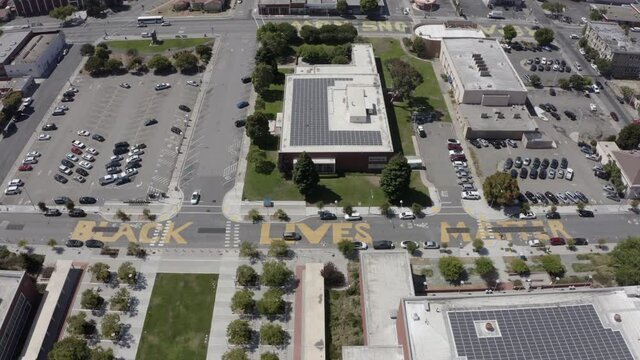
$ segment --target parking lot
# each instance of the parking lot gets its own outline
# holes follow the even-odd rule
[[[539,51],[522,50],[522,51],[511,50],[507,55],[510,59],[516,71],[526,85],[529,82],[525,80],[525,75],[531,76],[535,74],[540,77],[541,81],[544,86],[555,86],[559,78],[567,78],[576,73],[581,74],[577,70],[574,62],[567,58],[559,48],[552,47],[550,51],[543,50]],[[553,70],[553,65],[545,65],[541,64],[543,57],[547,60],[552,60],[565,61],[566,65],[563,72]],[[534,60],[538,58],[540,62],[526,63],[529,59]],[[531,66],[536,64],[536,70],[531,72]],[[584,64],[580,65],[584,68]],[[543,70],[538,70],[543,67]],[[567,66],[569,70],[567,73]]]
[[[145,199],[149,193],[159,194],[167,191],[177,156],[177,149],[184,136],[169,131],[173,125],[184,131],[190,113],[179,109],[178,105],[186,105],[189,109],[193,109],[200,87],[186,85],[188,80],[200,81],[198,77],[187,77],[176,74],[161,77],[148,74],[140,77],[132,75],[92,78],[86,75],[77,77],[72,84],[78,91],[73,102],[61,102],[62,94],[56,99],[31,140],[15,163],[16,171],[30,151],[38,151],[41,155],[31,171],[16,172],[13,177],[22,179],[25,183],[24,190],[20,195],[4,196],[2,200],[4,204],[25,204],[30,201],[51,203],[55,196],[67,196],[75,201],[81,196],[93,196],[100,202],[111,200]],[[107,174],[105,166],[113,155],[114,143],[128,141],[131,151],[135,143],[147,145],[142,150],[140,166],[130,182],[120,185],[113,183],[101,187],[99,179]],[[75,180],[83,156],[91,152],[98,153],[90,163],[85,183]],[[59,169],[62,160],[68,158],[66,154],[74,155],[77,159],[70,158],[74,164],[71,175],[63,175]],[[64,104],[70,108],[63,116],[52,116],[53,108]],[[44,123],[54,123],[58,129],[51,131],[40,131]],[[153,86],[158,83],[171,83],[171,88],[156,91]],[[72,154],[72,144],[74,140],[82,142],[84,146]],[[53,179],[56,174],[65,176],[69,180],[65,185]],[[120,169],[124,171],[129,153],[124,153]],[[40,141],[36,138],[41,134],[51,135],[51,140]],[[156,119],[158,124],[145,126],[145,120]],[[91,138],[97,133],[106,139],[102,142]],[[84,137],[77,133],[83,129],[90,134]],[[130,88],[121,88],[120,83],[130,83]],[[96,151],[87,151],[90,147]]]
[[[526,20],[530,16],[530,12],[526,5],[522,8],[518,8],[511,6],[494,6],[493,9],[488,8],[482,1],[466,0],[459,0],[464,14],[469,17],[476,17],[487,18],[488,13],[493,10],[502,11],[505,19],[510,20]],[[505,20],[496,20],[496,23],[500,23]]]

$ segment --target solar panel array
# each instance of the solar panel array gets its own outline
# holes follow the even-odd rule
[[[593,305],[577,305],[530,308],[472,311],[455,311],[447,312],[458,356],[470,360],[482,359],[501,360],[545,360],[549,359],[602,360],[634,359],[620,332],[604,328]],[[474,322],[496,321],[501,336],[478,338]]]
[[[319,145],[330,146],[348,145],[355,146],[361,145],[365,146],[382,145],[382,139],[379,131],[329,131],[328,96],[327,88],[334,85],[336,81],[351,81],[351,78],[317,78],[313,79],[294,79],[293,83],[290,146],[315,146]]]

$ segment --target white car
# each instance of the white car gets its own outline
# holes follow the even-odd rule
[[[596,92],[596,94],[600,93],[600,88],[597,86],[599,85],[593,84],[591,87],[595,94]]]
[[[467,167],[467,163],[462,161],[455,161],[451,164],[453,164],[453,166],[459,166],[467,168],[465,167]]]
[[[81,149],[84,149],[85,148],[85,144],[77,140],[73,140],[75,141],[72,141],[72,145]]]
[[[353,212],[350,214],[344,214],[344,219],[347,221],[355,221],[362,220],[362,219],[361,215],[357,212]]]
[[[86,161],[80,161],[78,165],[86,169],[92,169],[93,165],[90,162]]]
[[[110,161],[119,161],[123,160],[123,157],[120,155],[114,155],[110,157]]]
[[[594,63],[590,63],[590,66],[596,71],[598,71],[598,66]]]
[[[399,214],[399,218],[403,220],[412,220],[416,218],[412,211],[407,211]]]
[[[51,135],[45,134],[41,134],[38,136],[38,140],[41,141],[46,141],[51,139]]]
[[[63,165],[60,165],[58,168],[60,172],[61,172],[67,175],[72,175],[72,173],[71,169]]]
[[[519,219],[527,220],[536,219],[536,215],[532,212],[530,211],[526,213],[520,213],[519,215]]]
[[[56,107],[55,110],[62,111],[68,111],[69,109],[69,107],[65,105],[60,105]]]
[[[581,71],[582,69],[582,68],[580,64],[576,64],[576,69],[577,71]]]
[[[37,151],[31,151],[26,155],[29,157],[40,157],[41,155],[41,153]]]
[[[78,157],[71,153],[67,153],[69,154],[66,154],[66,158],[69,160],[74,161],[72,162],[77,162],[79,160]]]
[[[24,184],[21,179],[12,179],[8,184],[9,187],[14,186],[23,186]]]
[[[585,154],[585,157],[590,160],[596,161],[600,161],[601,157],[599,155],[595,154]]]
[[[22,163],[23,165],[32,164],[37,164],[38,162],[37,158],[33,157],[28,157],[24,159]]]
[[[74,180],[80,183],[84,183],[86,180],[83,176],[79,175],[75,175],[77,176],[73,177]]]
[[[404,249],[406,249],[408,244],[411,243],[413,243],[414,244],[416,249],[418,249],[420,247],[418,243],[414,241],[408,240],[406,240],[401,242],[401,247]]]
[[[128,89],[131,88],[130,84],[126,83],[122,83],[118,85],[122,88]]]
[[[83,136],[87,137],[91,135],[91,133],[89,131],[85,130],[80,130],[76,133],[78,134],[76,135]]]
[[[71,87],[67,89],[68,92],[72,92],[77,93],[80,91],[78,89],[74,87]]]
[[[157,91],[167,89],[171,87],[172,86],[168,83],[159,83],[155,85],[155,90]]]
[[[91,162],[95,161],[95,157],[89,154],[83,154],[82,157],[84,160]]]
[[[124,175],[128,177],[133,176],[138,174],[138,170],[134,168],[129,168],[125,170]]]
[[[127,163],[135,161],[141,160],[140,156],[138,155],[131,155],[133,156],[129,156],[126,160]]]
[[[354,249],[357,250],[367,250],[369,245],[363,242],[358,241],[354,241],[353,243],[354,245]]]
[[[144,151],[141,149],[133,149],[127,154],[130,156],[136,155],[140,155],[144,154]]]
[[[463,155],[464,153],[464,151],[462,150],[449,150],[449,154],[450,156],[453,155]]]
[[[476,191],[465,191],[461,193],[461,198],[467,200],[478,200],[481,198],[478,192]]]
[[[166,21],[162,23],[161,26],[171,26],[171,23],[170,22],[166,22]]]
[[[585,48],[580,48],[579,50],[580,54],[584,56],[586,53],[584,49]]]
[[[566,170],[565,179],[571,181],[573,178],[574,172],[572,168],[567,168]]]
[[[456,139],[447,139],[447,144],[460,145],[460,141]]]
[[[25,106],[29,106],[33,101],[34,100],[30,97],[26,97],[28,98],[23,98],[22,100],[22,104]]]
[[[141,35],[142,38],[147,38],[151,37],[151,34],[148,32],[142,32]]]
[[[591,103],[590,104],[590,109],[592,112],[596,112],[597,110],[597,108],[595,104]]]
[[[200,199],[200,195],[199,191],[194,191],[192,194],[190,202],[193,205],[195,205],[199,203]]]
[[[16,195],[20,193],[22,191],[16,186],[10,186],[5,189],[5,195]]]
[[[570,37],[572,39],[579,39],[579,36],[576,34],[571,34]]]
[[[604,186],[603,184],[603,190],[610,192],[614,192],[616,191],[614,187],[613,186],[609,184],[605,184]]]
[[[528,240],[528,242],[527,242],[530,247],[540,247],[542,245],[540,241],[541,240],[535,239],[530,239],[532,240]]]
[[[640,27],[632,27],[631,26],[630,31],[635,32],[640,32]]]
[[[193,80],[188,80],[186,83],[191,86],[198,87],[199,85],[199,83]]]
[[[99,154],[99,153],[96,149],[92,148],[88,148],[86,151],[90,154],[95,156]]]
[[[582,17],[581,20],[583,23],[587,23],[588,21],[586,17]]]

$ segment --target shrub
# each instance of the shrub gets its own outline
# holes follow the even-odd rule
[[[345,283],[345,275],[331,262],[326,263],[321,271],[321,274],[324,279],[325,286],[333,287],[338,286],[343,286]]]
[[[283,292],[279,289],[275,288],[271,288],[266,291],[261,299],[257,301],[256,306],[259,312],[264,315],[271,316],[281,314],[283,314],[285,310],[285,303],[283,299]]]
[[[438,265],[440,272],[445,279],[450,282],[457,282],[461,279],[464,274],[465,270],[463,265],[460,259],[456,257],[450,256],[446,256],[439,259]]]
[[[264,263],[263,268],[263,273],[261,279],[262,283],[267,286],[273,286],[280,287],[285,285],[291,280],[293,276],[293,272],[289,269],[287,267],[285,263],[277,261],[269,261]]]
[[[252,286],[257,285],[258,281],[258,275],[256,271],[251,267],[247,265],[242,265],[237,268],[236,273],[236,282],[242,286]]]
[[[253,299],[254,293],[253,291],[247,289],[243,289],[236,292],[233,296],[231,300],[231,309],[234,313],[247,314],[252,312],[255,306],[255,300]]]
[[[511,271],[512,271],[519,274],[520,275],[525,275],[529,274],[530,270],[526,262],[521,259],[517,258],[511,260],[510,265]]]

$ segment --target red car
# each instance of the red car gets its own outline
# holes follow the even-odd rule
[[[448,150],[462,150],[462,149],[461,145],[457,144],[448,144]]]
[[[21,165],[18,169],[20,171],[30,171],[34,168],[30,165],[26,164],[25,165]]]
[[[80,149],[76,147],[72,147],[71,152],[75,153],[73,154],[81,155],[82,153],[81,149]]]
[[[563,238],[557,237],[553,237],[555,238],[550,238],[550,244],[554,246],[565,245],[566,243],[565,239]]]

